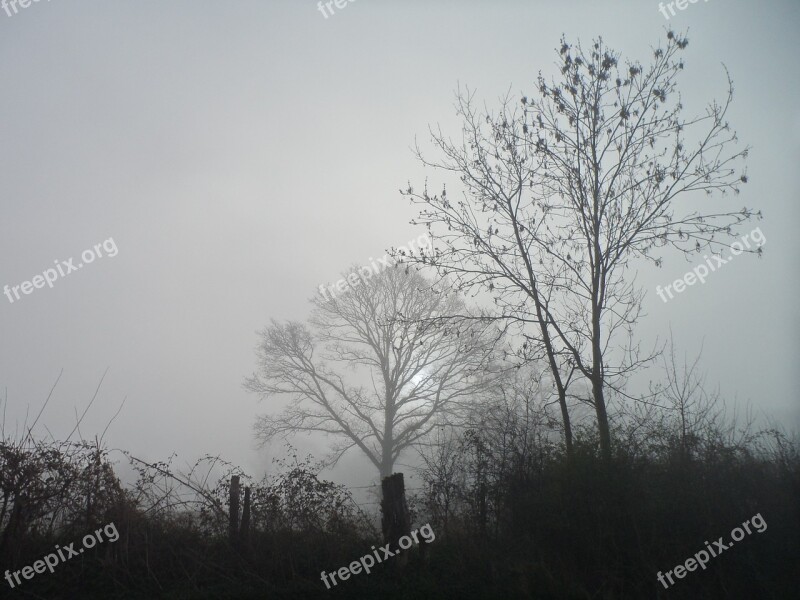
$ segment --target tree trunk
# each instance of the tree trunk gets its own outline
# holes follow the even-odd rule
[[[593,391],[594,403],[598,426],[601,455],[604,461],[610,462],[611,458],[611,441],[610,430],[604,395],[602,382],[596,375],[593,384]]]
[[[564,432],[567,461],[572,463],[573,453],[573,438],[571,426],[571,422],[566,401],[566,390],[563,383],[556,359],[556,355],[552,341],[548,328],[546,315],[537,291],[534,287],[533,295],[536,311],[548,360],[548,363],[557,388],[559,404],[561,411],[564,428]]]
[[[391,451],[384,451],[379,470],[380,472],[380,477],[382,481],[392,475],[393,467],[393,462],[391,459]]]
[[[603,350],[601,340],[601,317],[603,300],[602,289],[604,284],[600,267],[596,265],[593,277],[592,290],[592,375],[591,379],[594,405],[597,419],[601,454],[603,460],[608,464],[611,459],[611,441],[610,430],[604,394],[604,386],[605,378],[603,358]],[[599,258],[602,254],[599,245],[599,224],[595,231],[595,256]],[[597,210],[597,195],[595,195],[595,210]]]
[[[573,437],[570,418],[566,401],[566,392],[561,388],[559,389],[558,400],[561,411],[564,428],[564,434],[567,460],[571,463],[573,456]]]

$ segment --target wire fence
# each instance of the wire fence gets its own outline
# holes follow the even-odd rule
[[[345,486],[348,491],[357,490],[373,489],[376,488],[380,489],[381,485],[380,483],[356,486]],[[380,500],[370,501],[359,501],[353,498],[353,502],[359,506],[365,506],[380,505]],[[410,488],[408,487],[405,488],[406,493],[412,493],[426,489],[424,486]],[[351,493],[351,499],[353,496]]]

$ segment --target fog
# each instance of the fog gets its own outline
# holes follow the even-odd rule
[[[439,177],[418,164],[411,149],[416,140],[425,148],[430,124],[457,135],[453,91],[466,85],[490,108],[508,91],[515,97],[535,89],[537,73],[552,74],[561,34],[588,41],[597,34],[625,56],[647,59],[668,26],[689,34],[685,71],[679,85],[686,108],[698,113],[711,98],[724,99],[727,66],[737,91],[728,118],[743,144],[751,144],[747,186],[725,206],[763,210],[764,257],[742,255],[666,303],[654,292],[697,265],[669,252],[661,269],[643,265],[636,278],[648,294],[638,336],[647,346],[673,332],[680,351],[693,355],[703,348],[702,366],[730,404],[750,405],[759,418],[794,430],[800,422],[797,380],[790,374],[798,360],[798,236],[791,232],[799,217],[797,166],[800,148],[800,87],[797,60],[800,5],[790,0],[765,5],[741,1],[697,2],[666,21],[655,2],[473,2],[360,0],[324,18],[313,1],[38,2],[9,17],[0,11],[0,263],[1,285],[15,286],[110,239],[118,250],[12,301],[0,298],[0,382],[7,431],[32,423],[62,370],[63,374],[36,428],[37,434],[66,438],[109,369],[79,432],[88,440],[100,435],[125,400],[104,438],[109,447],[125,449],[148,461],[178,453],[179,462],[217,454],[253,473],[263,473],[283,450],[280,444],[259,450],[251,429],[256,415],[279,408],[244,391],[243,380],[255,370],[256,334],[271,318],[305,320],[319,285],[335,283],[350,264],[366,264],[425,232],[407,223],[416,214],[397,190]],[[353,451],[327,477],[354,487],[375,483],[373,468]],[[323,457],[329,440],[315,436],[294,441],[299,450]]]

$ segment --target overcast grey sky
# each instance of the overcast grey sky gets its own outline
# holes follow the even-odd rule
[[[10,17],[0,12],[0,285],[15,285],[111,237],[119,251],[12,303],[0,295],[0,390],[8,395],[6,427],[21,425],[28,410],[35,415],[62,367],[65,373],[41,422],[57,437],[67,436],[107,366],[109,374],[81,432],[88,438],[100,432],[127,395],[127,405],[106,436],[110,447],[126,448],[145,459],[162,459],[175,450],[184,460],[217,453],[255,473],[268,467],[268,455],[257,450],[250,431],[255,415],[270,408],[242,390],[242,379],[254,370],[255,331],[275,319],[305,319],[309,296],[351,263],[363,263],[423,233],[407,223],[415,214],[397,190],[409,180],[420,184],[427,174],[409,152],[416,136],[425,144],[429,122],[457,134],[452,95],[458,83],[469,86],[491,107],[508,89],[516,96],[533,89],[537,72],[552,73],[559,36],[587,40],[599,34],[625,57],[646,59],[669,25],[690,32],[681,89],[686,106],[694,111],[725,93],[724,61],[735,80],[736,96],[728,118],[744,143],[752,144],[748,184],[731,203],[763,210],[764,259],[743,255],[665,305],[654,293],[655,286],[668,284],[694,266],[671,254],[661,270],[642,270],[637,279],[648,292],[640,336],[646,343],[673,330],[680,349],[695,353],[704,341],[704,367],[727,399],[743,401],[792,429],[798,426],[798,258],[800,119],[798,60],[800,5],[796,0],[767,2],[713,0],[691,4],[667,22],[654,1],[442,1],[358,0],[325,19],[314,1],[55,1],[34,3]],[[345,460],[333,477],[357,486],[375,477],[362,460]],[[324,441],[297,444],[322,455]]]

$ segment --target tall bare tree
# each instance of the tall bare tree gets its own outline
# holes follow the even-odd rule
[[[258,371],[245,382],[246,388],[266,399],[285,394],[293,400],[282,413],[260,417],[255,426],[260,440],[302,432],[322,432],[341,438],[333,449],[333,462],[353,446],[361,450],[384,477],[390,475],[400,454],[422,440],[435,426],[459,413],[491,378],[489,324],[474,320],[455,324],[441,320],[438,315],[466,312],[463,302],[455,293],[435,289],[416,270],[396,267],[362,280],[356,268],[345,277],[353,286],[338,296],[313,298],[314,309],[309,324],[274,322],[261,332],[261,341],[257,349]]]
[[[455,143],[438,131],[432,132],[433,142],[444,158],[423,163],[458,175],[464,188],[464,199],[451,203],[444,189],[439,195],[407,189],[405,195],[422,206],[416,222],[428,226],[438,246],[409,258],[435,266],[440,273],[453,277],[461,289],[487,288],[501,309],[498,316],[536,327],[536,343],[543,349],[551,369],[568,432],[567,384],[574,373],[590,384],[592,396],[583,398],[596,412],[601,452],[610,458],[611,444],[606,390],[620,391],[627,375],[655,356],[642,356],[632,341],[633,327],[639,319],[643,294],[629,276],[633,259],[645,259],[661,266],[661,248],[669,244],[683,253],[717,252],[731,244],[735,226],[757,214],[746,208],[735,211],[719,207],[711,198],[701,207],[703,194],[736,192],[748,180],[741,166],[749,150],[735,148],[736,136],[725,119],[734,91],[729,77],[726,102],[709,104],[704,115],[685,117],[676,82],[685,65],[679,56],[689,41],[669,31],[664,45],[654,49],[649,66],[625,61],[597,39],[588,50],[562,41],[558,54],[559,77],[549,82],[540,74],[535,98],[523,97],[514,107],[507,97],[498,113],[476,110],[470,94],[458,93],[458,111],[463,120],[462,141]]]

